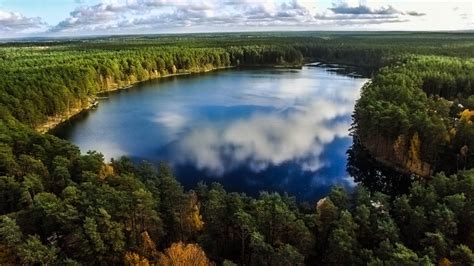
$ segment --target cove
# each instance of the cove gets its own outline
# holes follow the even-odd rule
[[[346,173],[347,151],[352,142],[349,132],[354,105],[360,94],[360,89],[367,79],[340,74],[324,68],[307,66],[300,69],[236,69],[162,79],[139,83],[130,89],[109,93],[101,100],[98,108],[90,111],[64,124],[54,131],[54,135],[71,141],[80,147],[81,151],[98,150],[108,159],[126,155],[138,162],[144,160],[154,163],[165,161],[171,165],[179,181],[187,188],[193,188],[200,181],[221,183],[228,191],[243,192],[256,196],[261,190],[286,192],[300,200],[314,200],[325,195],[332,185],[353,186],[352,178]]]

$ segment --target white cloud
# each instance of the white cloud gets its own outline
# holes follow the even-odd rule
[[[229,0],[225,1],[213,0],[201,0],[197,1],[185,0],[129,0],[125,1],[107,1],[99,4],[80,7],[70,13],[69,17],[52,27],[50,31],[62,33],[66,32],[108,32],[112,33],[123,32],[137,32],[137,30],[152,31],[192,31],[196,29],[210,30],[214,28],[220,29],[233,30],[285,27],[291,27],[307,29],[345,25],[353,25],[359,27],[363,25],[398,24],[410,21],[414,18],[422,17],[427,13],[414,9],[402,9],[390,4],[367,1],[369,4],[352,3],[352,1],[341,1],[327,9],[321,9],[316,1],[308,0]]]
[[[236,31],[261,30],[359,30],[442,30],[471,29],[473,24],[472,6],[474,2],[465,0],[458,0],[434,2],[427,0],[402,0],[398,1],[388,0],[345,0],[332,2],[312,0],[103,0],[97,4],[92,4],[87,0],[75,0],[80,6],[70,12],[68,16],[44,32],[46,25],[38,18],[28,18],[14,12],[1,12],[3,17],[8,13],[8,17],[4,22],[0,21],[0,29],[4,32],[31,32],[43,30],[41,34],[50,35],[74,35],[136,33]]]
[[[82,6],[71,12],[69,17],[62,21],[52,28],[50,32],[68,32],[96,30],[134,28],[209,26],[215,25],[222,26],[231,26],[298,25],[302,22],[314,21],[311,12],[311,7],[307,2],[294,0],[280,3],[268,0],[258,1],[198,1],[182,0],[178,1],[160,0],[131,0],[124,2],[105,2],[90,6]]]
[[[375,27],[372,29],[395,30],[421,30],[425,31],[438,30],[452,30],[473,29],[472,25],[469,25],[469,20],[463,20],[460,14],[464,12],[472,12],[474,6],[474,2],[470,0],[446,0],[442,1],[422,0],[399,0],[395,1],[391,0],[364,0],[363,3],[374,10],[382,6],[386,6],[391,5],[405,14],[404,19],[408,20],[403,23],[390,23],[379,27]],[[358,5],[358,0],[357,3],[352,3],[353,6]],[[471,15],[470,22],[474,21]]]
[[[336,4],[333,4],[333,6],[324,12],[319,13],[314,16],[318,20],[325,21],[326,24],[360,27],[362,25],[370,26],[384,24],[397,24],[409,22],[415,17],[421,17],[426,15],[425,13],[412,10],[408,11],[404,11],[401,9],[397,8],[390,4],[385,4],[378,1],[368,4],[369,1],[358,2],[354,3],[354,1],[340,1]]]
[[[37,17],[27,17],[20,13],[2,10],[0,10],[0,33],[13,33],[13,34],[30,31],[40,29],[46,25],[41,18]]]

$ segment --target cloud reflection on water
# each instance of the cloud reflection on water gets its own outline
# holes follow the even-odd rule
[[[90,149],[99,150],[108,159],[126,155],[138,162],[144,160],[153,162],[164,161],[171,163],[180,182],[187,188],[192,188],[200,181],[210,182],[219,181],[230,191],[236,191],[256,195],[262,190],[287,192],[301,199],[312,199],[325,195],[331,186],[337,184],[351,186],[352,182],[345,169],[346,161],[346,151],[351,142],[348,135],[354,103],[359,96],[359,89],[366,80],[339,75],[320,68],[304,68],[300,70],[276,69],[232,70],[140,84],[134,89],[111,94],[109,100],[101,102],[100,107],[83,119],[71,124],[62,136],[78,144],[83,152]]]
[[[277,98],[294,101],[294,105],[281,111],[255,113],[249,117],[236,119],[219,126],[211,122],[193,128],[182,135],[177,143],[175,154],[180,155],[174,161],[179,164],[194,164],[198,169],[206,171],[214,175],[219,176],[245,165],[255,172],[263,171],[269,167],[291,161],[299,163],[303,171],[315,172],[326,164],[321,155],[326,145],[332,142],[336,137],[343,138],[348,136],[348,130],[350,126],[350,115],[353,109],[353,105],[359,94],[358,90],[353,88],[334,91],[320,90],[324,93],[315,93],[306,86],[299,87],[283,84],[272,95]],[[258,102],[262,102],[261,98],[254,95],[252,99],[258,98]]]

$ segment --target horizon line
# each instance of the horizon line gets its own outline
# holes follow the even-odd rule
[[[95,34],[73,35],[47,36],[43,36],[39,35],[35,36],[9,37],[0,37],[0,42],[4,44],[6,43],[21,42],[38,42],[41,40],[45,40],[76,39],[74,40],[99,38],[110,37],[121,37],[144,36],[165,36],[170,35],[174,36],[197,35],[211,34],[209,35],[242,34],[275,33],[457,33],[474,34],[474,29],[444,30],[375,30],[365,29],[363,30],[280,30],[238,31],[213,31],[191,32],[186,33],[182,32],[152,33],[125,33]]]

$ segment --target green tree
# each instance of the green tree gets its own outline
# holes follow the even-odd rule
[[[467,246],[463,245],[459,245],[455,247],[455,249],[451,252],[451,256],[453,261],[456,265],[473,265],[474,263],[474,255],[472,251]]]
[[[326,259],[326,263],[333,265],[350,265],[355,259],[355,255],[358,251],[356,236],[357,224],[354,223],[352,216],[348,211],[345,210],[341,212],[339,220],[337,221],[333,230],[331,231],[328,242],[328,247]]]
[[[255,221],[253,217],[249,214],[242,210],[238,210],[234,215],[235,222],[233,223],[237,226],[238,230],[237,232],[241,242],[241,246],[240,248],[241,252],[241,256],[240,260],[242,265],[246,264],[247,260],[246,259],[246,255],[245,250],[246,252],[247,241],[250,237],[253,232],[255,232],[256,228]]]
[[[48,246],[44,245],[41,241],[38,236],[34,236],[28,236],[25,243],[24,243],[19,246],[17,251],[21,261],[26,264],[41,264],[45,265],[52,264],[56,263],[58,250],[56,247]]]

